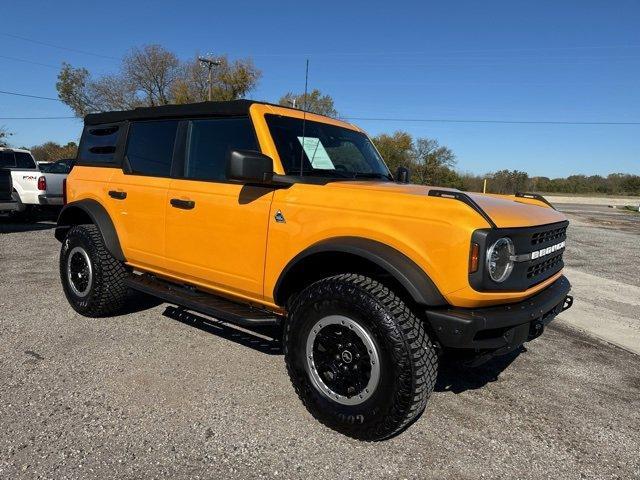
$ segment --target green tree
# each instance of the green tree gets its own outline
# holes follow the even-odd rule
[[[313,91],[305,95],[304,93],[298,94],[291,92],[289,92],[280,98],[279,103],[281,105],[301,109],[318,114],[333,117],[337,117],[338,113],[335,108],[333,98],[328,95],[323,95],[321,91],[315,88]]]
[[[222,56],[217,59],[221,64],[212,69],[212,99],[220,101],[237,99],[246,96],[258,83],[261,73],[254,65],[251,59],[231,61],[226,56]],[[203,101],[208,98],[208,70],[201,65],[196,59],[183,63],[183,74],[173,85],[173,96],[176,103],[189,103]]]
[[[77,153],[77,144],[74,142],[69,142],[65,145],[61,145],[55,142],[50,141],[42,144],[31,147],[30,150],[36,160],[40,162],[49,162],[64,159],[75,158]]]
[[[463,188],[462,178],[453,169],[456,163],[455,155],[452,150],[439,144],[437,140],[426,138],[414,139],[408,132],[398,131],[392,135],[380,134],[372,139],[377,148],[393,173],[401,166],[409,168],[411,175],[411,181],[415,183],[456,188]]]
[[[391,172],[395,173],[399,167],[405,167],[409,168],[413,166],[413,138],[409,133],[401,131],[396,131],[391,135],[383,133],[372,138],[373,142],[385,161]]]
[[[624,179],[621,181],[620,186],[622,192],[629,195],[636,195],[640,194],[640,176],[634,175],[626,175]]]
[[[206,101],[208,96],[207,79],[207,70],[195,60],[182,61],[173,53],[158,45],[148,45],[133,49],[123,58],[119,71],[111,75],[104,75],[94,80],[87,68],[76,68],[64,62],[56,84],[59,98],[71,108],[77,116],[81,117],[91,112],[130,109],[142,106],[149,106]],[[249,58],[231,62],[224,56],[220,58],[221,65],[214,68],[212,82],[213,100],[230,100],[243,97],[256,86],[261,74]]]
[[[415,183],[426,184],[451,187],[456,188],[462,186],[461,178],[451,169],[456,165],[455,154],[447,147],[439,145],[438,141],[434,139],[424,138],[419,138],[414,142],[413,153],[413,161],[412,178]]]
[[[489,175],[488,186],[488,191],[492,193],[505,194],[511,194],[528,190],[529,180],[528,173],[516,170],[508,170],[504,169],[496,172]]]

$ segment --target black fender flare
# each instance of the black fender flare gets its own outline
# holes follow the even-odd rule
[[[407,256],[389,245],[374,240],[358,237],[337,237],[321,241],[309,247],[294,257],[282,271],[274,287],[274,298],[277,304],[284,305],[286,299],[282,298],[281,290],[288,273],[307,258],[318,253],[345,253],[357,256],[371,262],[390,274],[393,278],[405,288],[414,301],[420,305],[436,306],[448,304],[441,293],[425,271]]]
[[[96,225],[100,231],[107,249],[113,257],[120,261],[125,261],[125,259],[114,224],[105,208],[98,202],[92,199],[86,199],[66,204],[60,213],[55,231],[55,237],[62,243],[68,230],[75,225],[87,223],[87,219],[92,223]]]

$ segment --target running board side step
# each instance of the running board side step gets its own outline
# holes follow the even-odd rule
[[[278,326],[281,322],[281,318],[273,313],[268,311],[234,302],[230,300],[201,291],[189,286],[184,286],[159,279],[149,274],[133,274],[125,280],[125,284],[130,288],[159,298],[169,303],[230,323],[245,327],[262,326]]]

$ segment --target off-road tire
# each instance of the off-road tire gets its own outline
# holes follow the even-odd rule
[[[126,300],[128,290],[124,282],[127,275],[127,271],[123,263],[114,258],[107,249],[97,225],[76,225],[70,229],[62,243],[60,258],[60,277],[66,297],[74,310],[84,316],[91,317],[101,317],[110,315],[120,310]],[[88,292],[83,298],[75,294],[69,282],[68,276],[67,261],[69,254],[75,247],[79,247],[86,251],[90,260],[92,269],[92,283]]]
[[[307,287],[292,301],[284,333],[284,348],[287,370],[296,392],[309,412],[318,420],[327,426],[350,437],[370,441],[382,440],[398,434],[418,418],[424,410],[435,385],[438,368],[438,358],[436,349],[426,332],[423,323],[394,292],[376,280],[357,274],[342,274],[318,281]],[[380,353],[380,381],[373,396],[360,405],[344,405],[331,400],[315,387],[310,377],[306,363],[306,341],[314,322],[329,315],[345,315],[370,333]]]

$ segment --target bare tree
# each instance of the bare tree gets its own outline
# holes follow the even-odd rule
[[[8,137],[12,135],[12,134],[7,131],[5,127],[0,126],[0,147],[7,147],[8,145]]]
[[[144,100],[149,106],[164,105],[171,103],[171,90],[175,82],[181,77],[182,71],[180,62],[176,55],[157,45],[149,45],[139,48],[134,48],[129,54],[124,57],[122,67],[122,79],[128,83],[127,87],[133,91],[142,93]]]
[[[94,79],[86,68],[75,68],[65,62],[58,76],[56,86],[60,99],[73,109],[75,114],[80,117],[92,112],[129,109],[141,106],[150,106],[205,101],[207,97],[207,73],[196,60],[180,61],[175,54],[158,45],[147,45],[130,51],[123,59],[119,72]],[[241,98],[256,87],[261,74],[250,59],[237,60],[232,62],[225,56],[220,58],[221,65],[214,69],[212,87],[214,100],[229,100]]]

